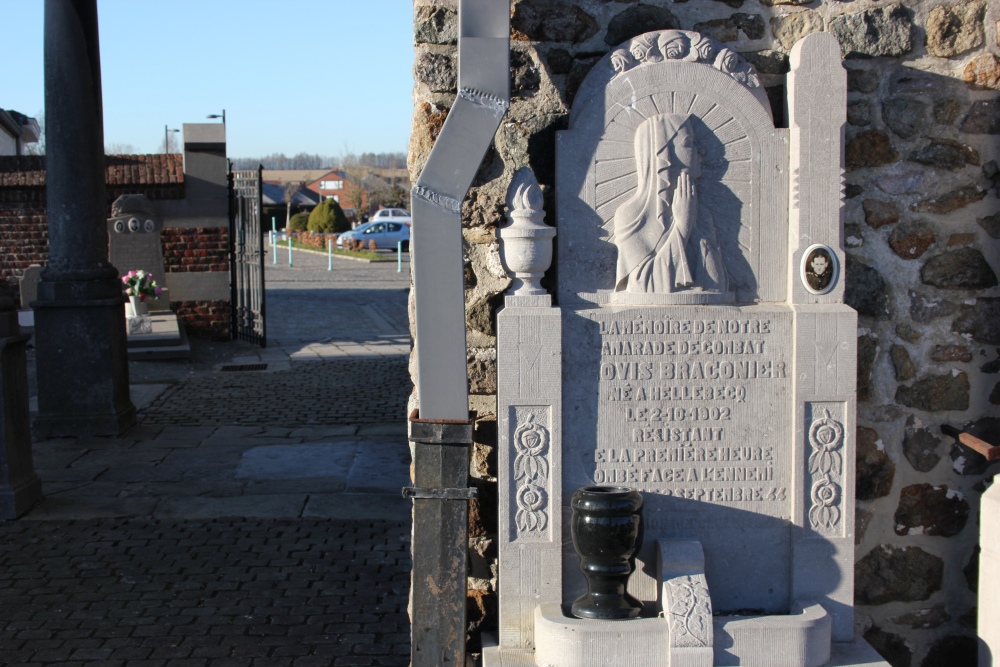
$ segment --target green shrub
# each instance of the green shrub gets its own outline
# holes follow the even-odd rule
[[[291,231],[306,231],[308,228],[308,223],[310,216],[310,212],[301,212],[291,216],[288,227],[289,226]]]
[[[313,209],[308,218],[308,231],[326,233],[340,233],[350,230],[350,223],[339,204],[332,198],[326,199]]]

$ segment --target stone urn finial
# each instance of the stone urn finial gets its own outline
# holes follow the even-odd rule
[[[544,224],[543,195],[531,168],[523,168],[516,172],[508,190],[507,203],[508,224],[497,230],[501,241],[500,254],[504,268],[513,279],[509,293],[514,296],[532,296],[547,294],[540,284],[542,276],[552,263],[552,240],[556,233],[556,229]]]

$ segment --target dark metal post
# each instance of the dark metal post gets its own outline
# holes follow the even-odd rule
[[[468,501],[475,496],[475,489],[468,488],[469,449],[472,442],[473,421],[423,421],[413,414],[409,422],[409,437],[414,449],[414,487],[404,489],[404,496],[413,499],[413,582],[411,667],[465,666],[467,574],[467,543]]]
[[[123,298],[117,270],[109,264],[106,226],[105,169],[101,78],[96,0],[45,0],[46,179],[50,261],[42,273],[35,310],[39,412],[35,426],[36,436],[118,435],[135,423],[135,408],[130,400]]]

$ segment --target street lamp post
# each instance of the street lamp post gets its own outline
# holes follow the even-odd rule
[[[165,125],[165,136],[164,153],[170,153],[169,138],[169,133],[176,133],[180,131],[179,129],[169,129],[167,125]]]
[[[223,124],[227,123],[226,122],[226,113],[224,108],[221,114],[211,114],[206,117],[209,119],[221,119]]]

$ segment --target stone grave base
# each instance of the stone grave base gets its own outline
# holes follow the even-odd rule
[[[177,316],[173,313],[168,311],[151,313],[143,317],[150,325],[149,333],[129,333],[127,337],[128,343],[128,360],[173,359],[177,358],[190,359],[191,355],[190,347],[185,330],[180,326]]]
[[[768,667],[837,667],[851,665],[887,665],[861,640],[846,645],[832,643],[832,617],[822,605],[816,602],[795,601],[789,613],[756,616],[734,615],[713,615],[710,595],[704,574],[704,557],[700,542],[692,540],[657,540],[661,612],[655,617],[621,621],[579,619],[568,615],[558,602],[541,603],[534,608],[533,631],[534,651],[491,648],[484,650],[484,667],[535,665],[539,667],[603,667],[610,664],[628,667],[726,667],[732,665]]]
[[[830,660],[823,667],[890,667],[888,663],[863,639],[857,639],[849,643],[835,643],[831,645]],[[506,649],[501,652],[497,646],[483,646],[483,666],[488,667],[539,667],[547,663],[535,662],[535,652],[529,649],[518,650]],[[670,664],[667,654],[652,657],[653,661],[643,663],[635,661],[628,654],[619,654],[610,662],[601,663],[607,665],[620,665],[624,667],[642,666],[643,667],[678,667]],[[742,663],[747,667],[771,667],[785,663],[780,662],[782,655],[770,654],[762,657],[759,661]],[[642,650],[639,655],[648,656],[648,651]]]

